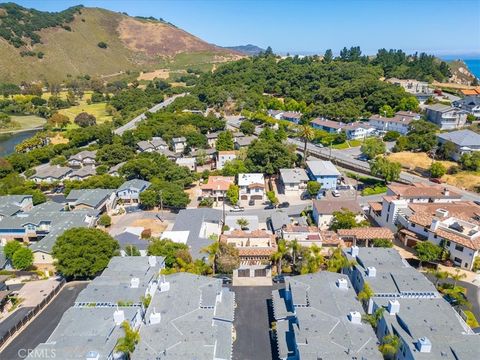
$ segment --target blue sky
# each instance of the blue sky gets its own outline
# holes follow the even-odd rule
[[[250,43],[263,47],[271,45],[275,52],[284,53],[320,53],[329,48],[337,52],[344,46],[360,45],[364,53],[373,54],[380,48],[401,48],[408,52],[425,51],[439,55],[450,55],[480,54],[480,0],[338,0],[334,1],[278,0],[122,0],[73,0],[17,0],[20,5],[48,11],[57,11],[81,3],[86,6],[101,7],[116,11],[126,12],[131,15],[160,17],[209,42],[222,46],[246,44]]]

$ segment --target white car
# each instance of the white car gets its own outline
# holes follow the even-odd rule
[[[339,191],[335,190],[332,190],[332,196],[335,197],[340,197],[340,195]]]

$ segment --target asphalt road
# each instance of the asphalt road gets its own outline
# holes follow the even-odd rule
[[[86,287],[87,282],[66,284],[60,292],[40,314],[0,353],[0,359],[17,360],[25,358],[29,349],[33,349],[41,343],[46,341],[58,324],[64,312],[73,305],[76,298],[80,291]]]
[[[274,287],[254,287],[246,286],[244,287],[232,287],[235,293],[235,300],[237,304],[235,315],[234,326],[236,330],[236,340],[233,346],[233,360],[270,360],[275,357],[271,356],[273,347],[270,338],[270,332],[269,305],[271,298],[271,293]]]

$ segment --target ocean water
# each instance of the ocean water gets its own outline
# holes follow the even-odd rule
[[[468,67],[471,72],[478,78],[480,79],[480,59],[466,59],[464,61]]]

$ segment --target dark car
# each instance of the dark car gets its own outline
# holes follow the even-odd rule
[[[271,204],[267,205],[264,209],[265,210],[270,210],[275,209],[275,206]]]
[[[283,202],[277,206],[279,207],[277,208],[288,208],[290,206],[289,202]]]
[[[442,184],[442,181],[438,178],[431,178],[428,180],[434,183],[441,184]]]
[[[250,206],[254,206],[255,205],[255,201],[256,200],[253,199],[249,200],[248,205]]]

